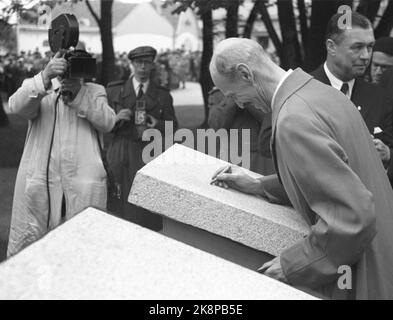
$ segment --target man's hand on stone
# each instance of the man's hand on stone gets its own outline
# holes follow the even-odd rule
[[[42,72],[42,78],[44,83],[45,89],[46,89],[50,88],[51,82],[52,79],[65,73],[67,69],[67,61],[62,56],[62,52],[60,51],[55,54],[55,55],[47,64]]]
[[[373,139],[374,144],[382,161],[385,162],[386,162],[390,161],[391,153],[390,155],[390,150],[388,146],[384,144],[381,140],[377,139]]]
[[[232,188],[240,191],[245,193],[254,194],[258,194],[261,188],[259,180],[250,176],[241,168],[237,166],[227,166],[216,171],[212,178],[211,184],[214,185],[225,188]]]
[[[282,269],[280,261],[280,257],[278,256],[272,260],[267,262],[261,267],[257,271],[264,274],[267,276],[285,283],[289,283],[288,282]]]

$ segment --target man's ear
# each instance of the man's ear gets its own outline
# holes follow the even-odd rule
[[[326,45],[327,53],[333,56],[337,55],[336,54],[336,46],[335,42],[331,39],[327,39],[326,41]]]
[[[239,73],[240,77],[245,81],[251,83],[255,80],[254,79],[253,73],[249,67],[249,66],[243,63],[240,63],[236,65],[236,69]]]

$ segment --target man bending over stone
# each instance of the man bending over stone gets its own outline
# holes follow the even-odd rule
[[[393,275],[391,268],[393,261],[393,214],[393,193],[383,167],[366,126],[355,106],[339,91],[323,84],[299,69],[286,72],[271,61],[260,45],[249,39],[230,38],[219,43],[212,58],[210,69],[214,83],[225,95],[233,97],[239,106],[252,106],[266,112],[272,112],[272,151],[277,173],[275,177],[252,178],[240,168],[235,166],[221,170],[213,177],[217,185],[234,188],[249,194],[261,195],[274,202],[289,201],[311,226],[310,234],[293,246],[283,251],[280,256],[262,266],[259,270],[269,276],[294,286],[312,289],[326,297],[336,299],[393,299]],[[343,266],[352,270],[351,284],[344,287],[340,285],[339,277]]]

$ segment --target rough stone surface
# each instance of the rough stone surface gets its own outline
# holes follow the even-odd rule
[[[210,185],[211,178],[216,171],[228,163],[204,154],[176,143],[164,153],[142,168],[137,174],[130,192],[128,201],[132,203],[173,219],[233,240],[255,249],[263,251],[273,255],[278,255],[286,248],[292,245],[309,232],[309,228],[303,218],[292,208],[272,204],[259,197],[244,194],[235,190],[225,189]]]
[[[189,246],[133,224],[111,216],[95,209],[89,208],[51,232],[43,238],[0,265],[0,299],[185,299],[313,299],[315,298],[284,284]]]

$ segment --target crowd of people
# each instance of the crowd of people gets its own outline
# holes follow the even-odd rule
[[[185,88],[187,81],[197,82],[199,79],[199,72],[200,68],[201,52],[198,51],[194,52],[188,52],[180,49],[172,51],[169,50],[158,53],[155,61],[155,67],[152,72],[152,76],[156,83],[170,90],[181,88]],[[116,71],[115,80],[125,80],[130,76],[131,72],[129,60],[126,52],[116,54]]]
[[[219,170],[212,178],[212,184],[263,197],[269,201],[293,206],[310,226],[310,234],[258,269],[270,277],[299,287],[315,290],[321,296],[336,299],[393,299],[393,275],[390,268],[393,263],[393,188],[393,98],[391,86],[393,82],[393,38],[389,37],[375,40],[372,25],[365,16],[352,12],[352,29],[339,29],[340,14],[334,14],[327,27],[326,38],[327,59],[321,66],[309,74],[300,69],[282,70],[257,42],[248,39],[232,38],[218,43],[211,61],[210,72],[216,87],[210,92],[208,124],[215,129],[251,129],[251,170],[265,174],[259,178],[249,175],[238,166],[228,166]],[[104,87],[98,84],[62,77],[68,65],[62,55],[40,57],[37,53],[28,53],[21,59],[8,59],[3,69],[20,68],[24,71],[10,74],[16,80],[9,102],[10,111],[30,120],[25,147],[18,173],[14,197],[8,255],[14,254],[87,206],[107,209],[119,216],[156,231],[162,230],[162,217],[129,204],[127,199],[135,174],[143,165],[142,153],[147,143],[145,135],[147,129],[157,129],[164,136],[167,121],[176,131],[177,121],[169,88],[185,88],[185,82],[198,80],[199,56],[178,51],[158,53],[151,46],[144,46],[116,56],[117,80]],[[338,284],[339,270],[345,264],[353,269],[353,286],[343,289]],[[103,133],[111,133],[111,139],[104,155],[102,143]]]
[[[155,63],[155,68],[153,76],[158,84],[169,89],[185,88],[185,81],[198,81],[199,75],[201,52],[189,52],[179,49],[174,51],[169,50],[158,53]],[[33,76],[43,69],[50,59],[53,54],[49,51],[43,54],[37,49],[34,51],[23,51],[18,54],[12,53],[8,53],[0,57],[0,89],[9,97],[19,88],[24,80]],[[115,52],[115,71],[114,80],[125,80],[131,75],[130,63],[126,52],[121,53]],[[98,65],[98,71],[102,59],[101,55],[95,55]],[[99,73],[96,79],[100,79]]]

